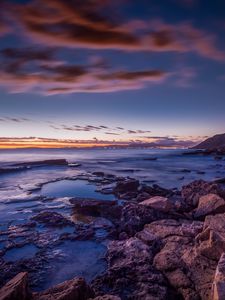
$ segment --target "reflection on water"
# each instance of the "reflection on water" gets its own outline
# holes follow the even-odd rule
[[[90,198],[108,200],[113,200],[115,197],[112,195],[105,195],[95,191],[97,186],[90,184],[83,180],[60,180],[60,181],[49,183],[44,185],[41,190],[40,193],[45,196],[52,197],[73,197]]]

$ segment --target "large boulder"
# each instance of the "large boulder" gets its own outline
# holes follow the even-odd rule
[[[164,212],[170,212],[173,208],[173,206],[169,199],[166,197],[158,196],[156,196],[145,200],[139,203],[142,205],[144,205],[151,208]]]
[[[92,285],[97,295],[107,292],[118,296],[122,299],[153,299],[164,300],[169,299],[169,291],[167,287],[167,284],[162,274],[152,266],[153,252],[150,246],[147,245],[138,238],[132,238],[122,241],[114,241],[109,244],[107,253],[108,269],[105,274],[102,275],[95,279]]]
[[[196,241],[198,244],[198,250],[201,254],[210,259],[215,259],[213,260],[218,261],[222,253],[225,252],[225,214],[218,214],[214,216],[208,215],[210,216],[206,216],[204,223],[203,230],[201,233],[196,236]]]
[[[17,274],[14,278],[4,285],[0,290],[0,300],[30,300],[32,297],[30,292],[28,288],[27,274],[26,272],[22,272],[22,273]]]
[[[183,198],[186,202],[190,209],[192,209],[198,206],[198,203],[201,196],[204,196],[211,193],[216,194],[223,197],[224,196],[224,192],[220,187],[218,184],[204,181],[205,180],[197,180],[189,184],[182,187],[181,194]]]
[[[127,180],[118,181],[114,189],[114,193],[119,194],[124,194],[128,192],[135,192],[137,191],[140,184],[138,180],[134,179],[125,179]]]
[[[183,255],[194,248],[196,243],[195,238],[203,229],[203,222],[198,221],[178,220],[169,219],[167,220],[159,220],[145,226],[143,231],[150,234],[154,235],[157,240],[159,251],[154,257],[153,264],[156,269],[162,272],[167,279],[170,285],[175,289],[182,299],[199,299],[200,295],[196,288],[195,283],[192,278],[191,266],[187,265],[183,259]],[[200,270],[194,270],[200,274]]]
[[[218,261],[225,250],[225,214],[218,214],[214,216],[206,216],[202,232],[198,234],[195,238],[194,244],[192,248],[187,248],[184,252],[181,258],[187,269],[195,286],[196,290],[202,299],[211,299],[212,289],[212,283],[214,279],[215,270],[216,270]]]
[[[135,203],[129,203],[124,206],[122,210],[121,217],[119,224],[119,228],[118,230],[122,232],[126,232],[129,236],[132,236],[139,231],[143,229],[144,225],[152,222],[158,219],[163,219],[169,217],[165,213],[158,211],[150,207],[143,205],[142,205]]]
[[[95,296],[94,295],[94,294],[83,278],[74,278],[74,279],[66,281],[51,288],[43,292],[33,294],[34,300],[86,300]]]
[[[212,292],[212,299],[215,300],[221,300],[225,299],[225,253],[222,254],[217,266],[213,283]]]
[[[225,212],[225,200],[219,196],[211,193],[200,197],[199,200],[198,206],[194,214],[194,217],[197,218],[202,219],[207,215],[212,215]]]

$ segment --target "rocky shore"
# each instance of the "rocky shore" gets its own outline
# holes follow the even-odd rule
[[[104,194],[114,194],[118,200],[113,201],[79,198],[68,199],[74,212],[93,218],[88,224],[77,223],[59,213],[45,210],[38,213],[26,223],[19,227],[13,227],[4,232],[0,232],[0,236],[6,235],[10,238],[25,236],[25,243],[35,244],[41,250],[31,259],[19,260],[14,263],[5,261],[4,256],[7,249],[24,246],[21,243],[8,243],[7,247],[0,251],[0,283],[2,287],[0,291],[0,300],[28,299],[81,300],[93,299],[97,300],[106,299],[118,300],[132,299],[143,300],[185,299],[189,300],[206,299],[220,300],[225,299],[225,189],[219,183],[197,180],[183,187],[180,191],[161,188],[160,186],[141,184],[138,180],[107,175],[102,172],[96,172],[87,178],[98,185],[98,189]],[[105,256],[107,264],[105,271],[87,283],[83,278],[75,278],[40,292],[32,292],[29,286],[33,287],[45,271],[44,267],[48,259],[55,259],[48,257],[48,249],[65,241],[91,241],[98,242],[107,241],[107,250]],[[35,228],[40,225],[44,227],[61,229],[71,227],[72,231],[61,233],[58,238],[42,234],[38,234]],[[104,235],[99,235],[99,230],[104,231]]]

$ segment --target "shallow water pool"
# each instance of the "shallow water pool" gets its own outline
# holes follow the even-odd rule
[[[29,244],[19,248],[13,248],[7,251],[5,255],[3,256],[4,260],[14,262],[21,259],[28,259],[33,257],[38,252],[38,248],[34,245],[33,244]]]
[[[106,262],[103,258],[106,252],[106,247],[102,244],[92,241],[67,241],[54,249],[54,260],[48,264],[46,273],[45,274],[47,280],[44,280],[42,285],[41,283],[35,290],[43,290],[67,280],[69,280],[77,276],[85,278],[87,282],[89,282],[106,269]]]
[[[114,200],[116,196],[112,195],[107,195],[99,193],[101,192],[96,192],[96,186],[92,184],[87,183],[87,181],[81,180],[62,180],[54,182],[43,185],[42,190],[41,188],[40,194],[45,196],[52,197],[73,197],[90,198],[108,200]]]

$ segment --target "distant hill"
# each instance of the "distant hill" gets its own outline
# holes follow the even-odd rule
[[[209,138],[197,145],[192,148],[194,149],[203,149],[208,150],[215,149],[219,150],[221,149],[225,149],[225,133],[223,134],[218,134],[214,136]]]

